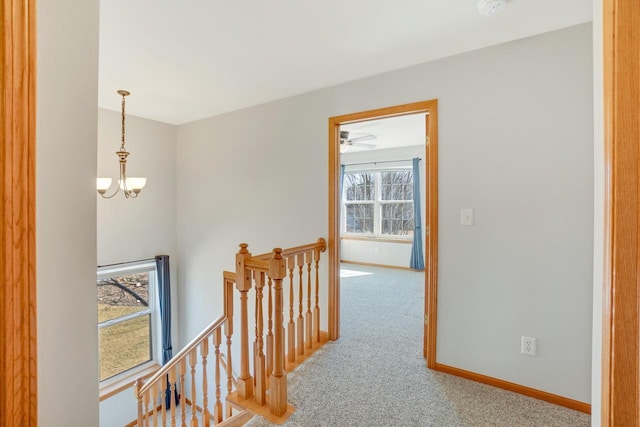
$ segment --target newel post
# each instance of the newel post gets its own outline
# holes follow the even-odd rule
[[[253,397],[253,379],[250,374],[249,367],[249,333],[247,304],[248,292],[252,286],[251,272],[245,268],[245,260],[251,257],[251,253],[247,250],[248,246],[246,243],[241,243],[239,252],[236,255],[236,286],[240,294],[240,315],[241,319],[240,332],[241,358],[240,375],[237,381],[237,390],[238,396],[242,399],[249,399]]]
[[[283,279],[286,275],[286,261],[282,258],[282,248],[275,248],[273,251],[274,254],[269,264],[269,276],[273,279],[274,287],[274,301],[275,305],[274,310],[274,364],[273,371],[270,378],[270,412],[277,416],[281,416],[285,414],[287,410],[287,379],[284,370],[284,334],[283,311]]]

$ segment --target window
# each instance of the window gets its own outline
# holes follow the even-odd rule
[[[413,216],[413,170],[400,169],[393,170],[345,172],[343,186],[343,233],[348,234],[373,237],[402,238],[410,239],[413,234],[414,225]]]
[[[155,260],[141,263],[133,263],[99,268],[97,282],[97,298],[100,368],[100,382],[115,380],[138,367],[142,368],[157,362],[159,353],[157,346],[159,341],[156,337],[160,329],[157,299],[157,285]]]

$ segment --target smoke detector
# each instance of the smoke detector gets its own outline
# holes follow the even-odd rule
[[[490,16],[496,13],[506,5],[507,1],[505,0],[480,0],[478,4],[478,9],[480,14],[484,16]]]

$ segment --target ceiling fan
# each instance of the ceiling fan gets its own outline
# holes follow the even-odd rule
[[[362,147],[373,148],[377,146],[377,144],[369,143],[365,143],[364,141],[376,140],[378,138],[374,135],[370,134],[349,138],[349,131],[340,131],[340,151],[344,152],[352,146],[358,146]]]

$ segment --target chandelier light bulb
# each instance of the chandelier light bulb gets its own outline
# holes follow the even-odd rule
[[[119,185],[122,190],[128,190],[138,192],[146,185],[146,178],[142,177],[127,177],[125,182],[119,179]]]
[[[96,179],[96,185],[97,191],[101,194],[105,194],[108,189],[110,188],[112,182],[112,178],[104,178],[100,177]]]

